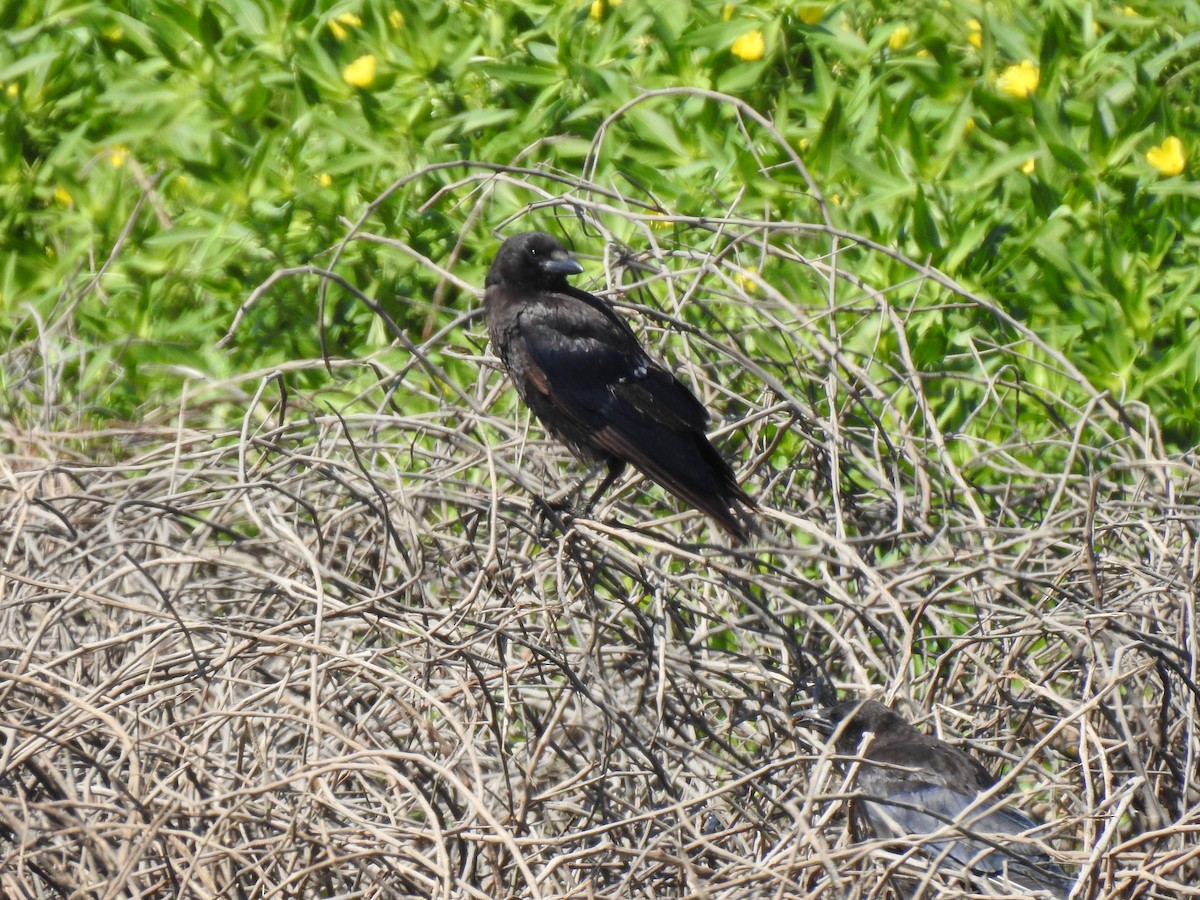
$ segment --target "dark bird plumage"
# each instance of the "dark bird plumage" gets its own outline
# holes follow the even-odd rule
[[[591,506],[629,463],[673,494],[708,515],[737,542],[744,542],[753,526],[754,501],[739,488],[732,470],[707,439],[708,412],[688,389],[644,351],[630,327],[605,301],[569,284],[566,277],[584,271],[577,261],[550,235],[533,232],[515,235],[503,243],[487,275],[484,304],[491,342],[520,395],[544,426],[585,462],[605,462],[608,474],[587,504]]]
[[[862,754],[854,785],[860,795],[851,804],[852,823],[860,836],[894,839],[944,832],[956,836],[927,841],[922,848],[923,855],[985,878],[1006,877],[1010,882],[1030,891],[1044,891],[1057,898],[1066,898],[1073,882],[1032,839],[1022,837],[1038,827],[1035,822],[997,796],[977,802],[996,782],[982,765],[964,751],[918,731],[908,721],[877,702],[843,701],[823,711],[823,729],[835,735],[837,752],[851,756]],[[863,740],[867,734],[873,735],[864,747]]]

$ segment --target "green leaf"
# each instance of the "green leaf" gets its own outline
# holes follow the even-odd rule
[[[923,188],[918,185],[914,195],[912,221],[914,237],[921,249],[927,253],[936,253],[942,249],[942,244],[936,221],[929,207]]]
[[[682,158],[687,158],[688,152],[680,139],[672,122],[645,103],[630,109],[630,118],[636,125],[636,131],[642,138],[651,140]]]
[[[59,50],[47,50],[24,56],[0,70],[0,82],[10,82],[29,72],[48,64],[59,58],[60,54]]]
[[[219,44],[223,36],[222,28],[215,14],[211,3],[206,3],[199,17],[198,24],[199,35],[203,44],[212,51]]]

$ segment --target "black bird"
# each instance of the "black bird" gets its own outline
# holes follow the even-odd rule
[[[949,836],[923,842],[922,853],[930,858],[983,878],[1003,878],[1027,890],[1047,892],[1057,898],[1066,898],[1074,881],[1032,840],[1019,837],[1037,828],[1037,823],[996,796],[977,803],[977,799],[997,783],[982,765],[964,751],[920,732],[903,718],[877,702],[848,700],[823,710],[821,728],[835,736],[837,752],[861,758],[854,785],[859,795],[851,804],[851,820],[856,836],[898,839],[943,832]]]
[[[605,301],[567,283],[567,276],[582,273],[582,267],[559,242],[547,234],[532,232],[515,235],[503,243],[488,273],[483,301],[491,341],[523,400],[552,435],[563,441],[581,461],[607,464],[607,475],[586,505],[589,509],[629,463],[672,493],[708,515],[738,543],[744,542],[753,528],[754,500],[739,488],[733,472],[705,436],[709,413],[688,389],[644,351],[630,327]]]

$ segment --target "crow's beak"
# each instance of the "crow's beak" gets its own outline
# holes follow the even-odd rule
[[[580,274],[584,271],[581,265],[565,251],[555,251],[550,258],[541,263],[542,270],[548,274],[565,276],[569,275]]]
[[[800,724],[809,728],[820,734],[827,736],[831,735],[835,729],[834,724],[831,722],[826,708],[817,708],[796,713],[796,721]]]

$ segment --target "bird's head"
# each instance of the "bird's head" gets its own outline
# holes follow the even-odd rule
[[[567,276],[582,273],[584,269],[555,238],[541,232],[526,232],[507,239],[501,247],[487,275],[486,285],[502,284],[510,286],[520,286],[546,288],[562,287]]]
[[[893,732],[910,730],[911,726],[900,716],[878,702],[852,699],[842,701],[821,710],[819,716],[812,717],[811,722],[818,730],[835,737],[838,750],[845,753],[856,753],[865,734],[870,733],[877,737]]]

